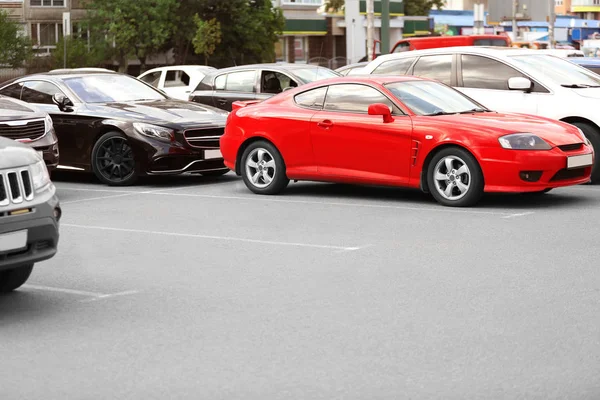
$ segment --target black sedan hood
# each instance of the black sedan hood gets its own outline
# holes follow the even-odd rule
[[[86,104],[86,107],[90,113],[101,115],[109,118],[133,120],[164,126],[178,126],[182,127],[198,125],[198,123],[208,123],[224,126],[228,113],[219,109],[212,107],[190,102],[172,99],[162,100],[140,101],[118,103]]]
[[[13,121],[25,119],[44,118],[46,114],[37,108],[19,100],[14,99],[0,95],[0,122],[9,121]]]

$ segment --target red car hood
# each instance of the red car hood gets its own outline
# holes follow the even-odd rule
[[[505,114],[493,112],[485,112],[487,113],[458,114],[443,116],[436,116],[428,117],[440,122],[444,122],[459,128],[465,128],[481,134],[491,135],[497,137],[513,133],[533,133],[546,141],[551,145],[556,146],[568,144],[581,143],[582,141],[577,128],[569,124],[541,117],[522,114]]]

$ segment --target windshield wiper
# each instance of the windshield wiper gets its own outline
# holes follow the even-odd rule
[[[457,113],[455,112],[448,112],[442,111],[438,111],[433,113],[427,114],[424,115],[426,116],[430,116],[447,115],[453,115]]]
[[[480,108],[476,108],[468,110],[460,112],[459,113],[459,114],[476,113],[488,112],[489,110],[484,109]]]
[[[600,87],[600,85],[596,85],[580,84],[563,84],[560,86],[570,88],[591,88]]]

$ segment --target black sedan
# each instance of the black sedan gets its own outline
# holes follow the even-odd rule
[[[103,182],[110,185],[131,185],[142,175],[160,175],[190,173],[215,176],[227,173],[219,148],[219,138],[223,134],[227,113],[215,108],[172,99],[150,86],[130,76],[111,72],[61,70],[56,72],[26,76],[6,83],[0,89],[0,94],[14,97],[33,104],[49,113],[54,123],[60,151],[60,168],[78,169],[92,172]]]
[[[284,90],[323,79],[342,76],[329,68],[307,64],[276,63],[274,64],[258,64],[233,67],[216,70],[206,75],[196,88],[190,95],[189,100],[195,102],[220,108],[227,111],[231,111],[233,102],[237,101],[258,100],[264,100],[284,91]]]

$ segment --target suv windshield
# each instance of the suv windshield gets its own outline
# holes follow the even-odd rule
[[[65,84],[85,103],[105,103],[149,100],[162,100],[167,98],[160,93],[134,78],[122,75],[112,74],[99,74],[97,75],[89,75],[64,79]]]
[[[600,86],[600,77],[593,73],[583,68],[576,65],[570,61],[550,55],[518,55],[511,57],[517,65],[527,71],[535,77],[545,78],[563,86],[576,87],[595,87]]]
[[[308,83],[324,79],[337,77],[342,75],[324,67],[322,68],[307,68],[293,69],[293,73],[304,81]]]
[[[388,90],[398,99],[413,111],[416,115],[441,115],[474,112],[481,112],[488,111],[486,108],[474,102],[456,90],[449,87],[441,83],[432,81],[406,81],[404,82],[396,82],[385,85]]]

